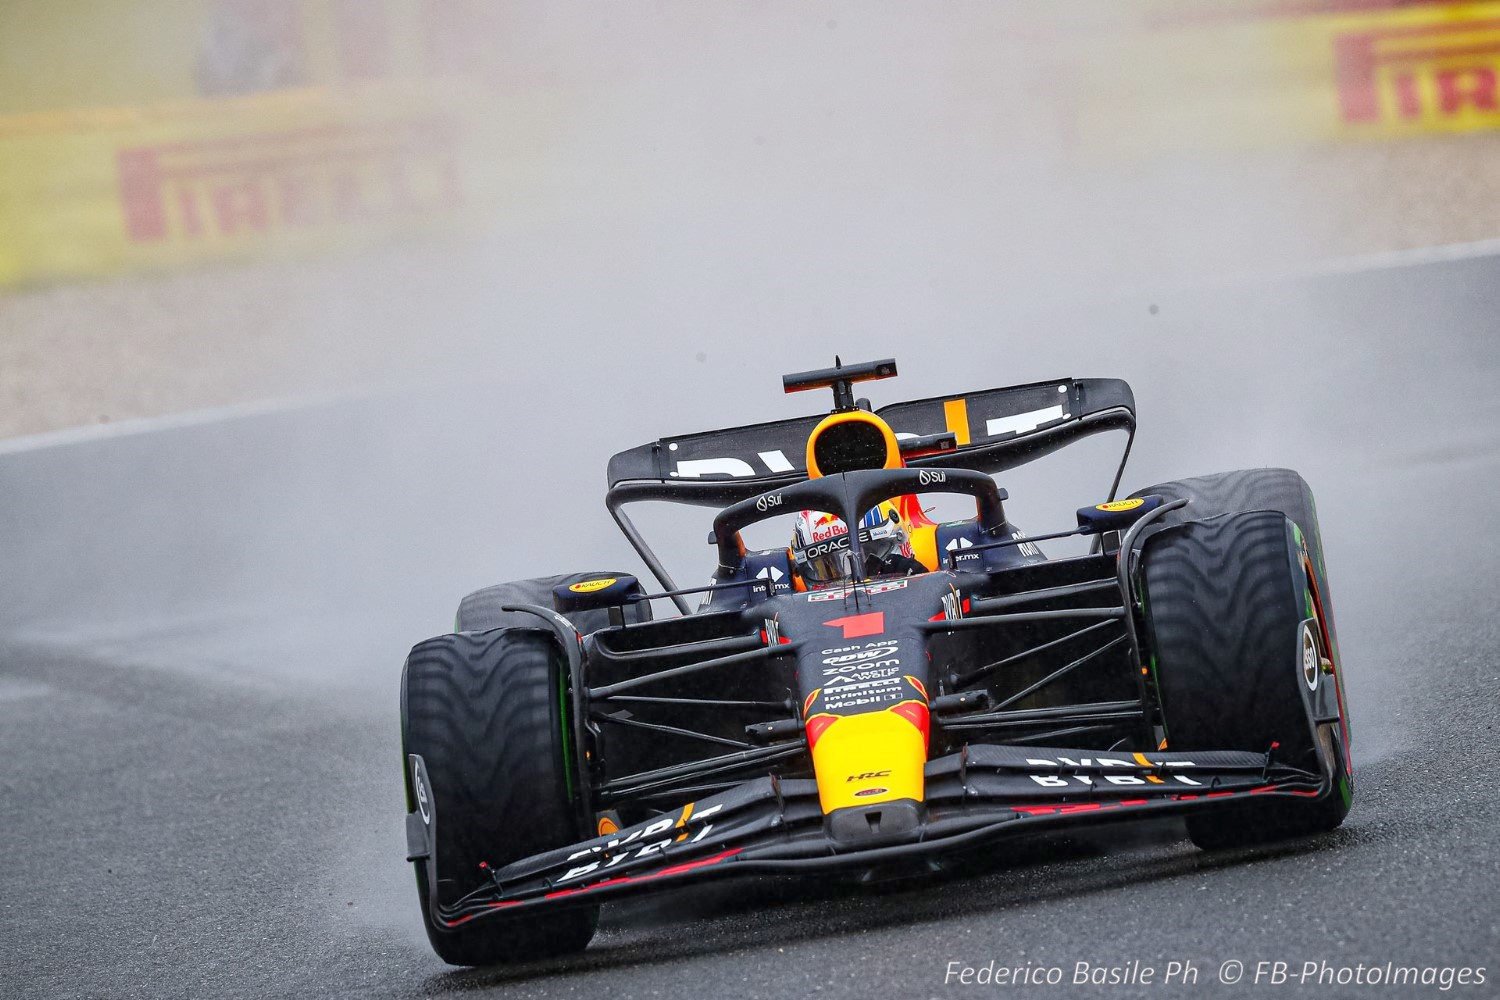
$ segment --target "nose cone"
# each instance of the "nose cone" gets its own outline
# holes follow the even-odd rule
[[[928,745],[928,712],[925,697],[904,701],[889,708],[848,715],[815,714],[806,722],[822,810],[827,815],[835,810],[905,800],[923,801],[924,775]],[[919,689],[913,677],[902,681]]]

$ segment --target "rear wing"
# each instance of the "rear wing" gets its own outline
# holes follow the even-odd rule
[[[1126,381],[1115,379],[1061,379],[892,404],[875,411],[903,441],[950,434],[957,445],[951,451],[919,451],[905,461],[910,468],[966,468],[991,475],[1033,461],[1085,436],[1112,430],[1126,430],[1128,438],[1108,499],[1115,497],[1133,441],[1136,423],[1133,393]],[[720,508],[806,478],[806,443],[823,414],[662,439],[616,454],[609,461],[606,504],[615,521],[682,613],[689,613],[689,606],[666,570],[622,508],[632,502],[649,499]]]
[[[875,411],[903,440],[952,433],[957,449],[908,458],[909,467],[964,468],[992,474],[1030,462],[1082,437],[1108,430],[1125,430],[1133,437],[1135,423],[1134,396],[1126,381],[1115,379],[1064,379],[890,404]],[[608,466],[609,506],[636,500],[663,500],[705,506],[724,506],[806,478],[805,454],[808,436],[824,415],[818,415],[666,438],[613,455]]]

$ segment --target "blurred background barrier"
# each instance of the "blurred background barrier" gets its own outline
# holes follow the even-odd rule
[[[313,90],[150,106],[136,111],[66,112],[14,117],[0,122],[0,281],[20,286],[61,278],[95,277],[221,261],[251,259],[288,251],[322,252],[467,224],[478,214],[492,215],[515,175],[514,164],[490,159],[475,149],[483,143],[475,121],[447,113],[441,100],[404,93],[354,98]],[[492,171],[473,169],[484,161]]]
[[[593,5],[469,0],[16,0],[0,4],[0,438],[260,401],[459,380],[550,379],[549,408],[576,404],[576,373],[650,366],[645,386],[738,380],[749,348],[786,345],[768,371],[812,367],[853,343],[896,344],[938,335],[965,346],[1002,339],[1023,357],[1001,377],[1021,381],[1069,369],[1055,333],[1062,310],[1081,296],[1111,296],[1135,312],[1181,288],[1354,265],[1375,254],[1475,253],[1500,236],[1500,133],[1495,129],[1500,5],[1411,0],[1152,0],[1064,4],[1049,0],[955,0],[921,9],[889,0],[751,0]],[[1096,346],[1121,320],[1078,332]]]
[[[415,0],[150,0],[127,4],[81,0],[9,3],[0,9],[0,287],[177,268],[206,262],[255,259],[289,251],[319,253],[473,225],[491,227],[526,199],[526,174],[534,175],[545,159],[547,131],[560,117],[555,88],[534,80],[520,99],[475,79],[474,30],[495,14],[488,4]]]
[[[1080,145],[1098,156],[1126,154],[1141,157],[1212,146],[1251,147],[1328,141],[1397,139],[1500,128],[1500,3],[1448,3],[1431,0],[1339,0],[1244,3],[1232,1],[1218,4],[1161,3],[1153,6],[1135,31],[1082,38],[1060,65]]]
[[[564,19],[535,6],[452,0],[25,0],[0,7],[0,288],[379,244],[432,231],[564,224],[568,208],[538,192],[538,176],[565,166],[555,138],[568,130],[580,89],[640,86],[662,72],[645,46],[599,13],[603,29],[570,36]],[[952,58],[1005,109],[1004,130],[1063,169],[1109,169],[1184,153],[1451,134],[1500,127],[1500,3],[1440,3],[1429,0],[1140,0],[1105,6],[1020,3],[963,15],[985,30],[953,39]],[[720,12],[730,30],[771,23],[758,4],[741,4]],[[1460,158],[1459,169],[1480,170],[1488,145]],[[662,21],[694,22],[683,9]]]

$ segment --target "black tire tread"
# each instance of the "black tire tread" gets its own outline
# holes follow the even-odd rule
[[[1262,607],[1260,595],[1270,593],[1273,566],[1285,581],[1292,556],[1283,540],[1279,557],[1266,552],[1259,570],[1245,564],[1226,574],[1223,568],[1231,546],[1220,529],[1196,526],[1173,533],[1179,537],[1142,560],[1142,572],[1157,577],[1146,582],[1151,627],[1174,651],[1167,653],[1152,640],[1158,659],[1158,683],[1164,687],[1175,685],[1176,714],[1163,705],[1172,748],[1189,749],[1216,727],[1220,739],[1205,745],[1226,746],[1225,737],[1251,750],[1264,750],[1276,732],[1296,731],[1297,745],[1307,751],[1306,723],[1299,718],[1294,728],[1289,714],[1264,707],[1269,722],[1264,733],[1255,730],[1245,704],[1268,706],[1273,693],[1256,680],[1234,692],[1232,671],[1210,666],[1199,679],[1166,678],[1183,672],[1183,664],[1212,664],[1229,649],[1225,662],[1255,664],[1259,641],[1248,633],[1262,633],[1268,616],[1290,615],[1300,621],[1303,612],[1293,591],[1290,610],[1272,611],[1281,598],[1271,594]],[[1161,518],[1166,527],[1248,511],[1279,511],[1300,528],[1312,567],[1332,655],[1342,673],[1333,607],[1313,492],[1301,475],[1284,467],[1232,471],[1159,484],[1136,492],[1131,496],[1160,495],[1169,500],[1187,498],[1190,504]],[[1343,823],[1351,800],[1336,789],[1329,797],[1308,802],[1277,801],[1189,815],[1187,825],[1191,840],[1204,849],[1240,846],[1328,831]],[[1202,595],[1217,610],[1186,608],[1173,592]],[[1204,722],[1183,717],[1183,698],[1201,700]],[[1336,782],[1351,782],[1342,752],[1336,755]],[[1247,601],[1257,605],[1248,622],[1235,621]],[[1285,634],[1287,617],[1275,629]],[[1144,547],[1153,548],[1149,534]]]
[[[531,629],[501,629],[441,636],[416,645],[409,656],[403,679],[403,734],[407,752],[423,756],[437,813],[436,840],[440,900],[449,903],[480,885],[485,878],[478,864],[486,861],[492,868],[581,839],[576,809],[569,801],[560,741],[560,715],[556,699],[556,656],[549,633]],[[425,869],[417,865],[423,911],[434,948],[444,960],[456,965],[481,965],[568,953],[585,947],[593,932],[598,910],[587,908],[529,917],[523,923],[493,917],[457,931],[438,931],[427,912]]]
[[[1229,471],[1162,483],[1134,492],[1131,497],[1158,494],[1169,500],[1188,498],[1191,502],[1187,507],[1165,514],[1161,523],[1173,524],[1225,514],[1253,510],[1278,510],[1290,517],[1307,532],[1317,527],[1310,487],[1299,473],[1290,469],[1269,467]]]
[[[1285,468],[1267,467],[1217,473],[1158,484],[1135,492],[1130,496],[1161,495],[1167,500],[1187,499],[1191,502],[1186,507],[1169,512],[1159,520],[1162,525],[1171,525],[1249,510],[1276,510],[1290,518],[1303,532],[1326,618],[1324,623],[1336,654],[1338,644],[1332,594],[1329,587],[1314,496],[1309,484],[1297,471]]]
[[[1266,752],[1273,740],[1294,754],[1313,752],[1293,671],[1255,670],[1260,663],[1289,663],[1295,635],[1288,625],[1300,622],[1283,514],[1268,512],[1227,516],[1182,525],[1152,538],[1143,561],[1144,590],[1148,601],[1151,647],[1162,665],[1157,675],[1171,748],[1177,750],[1227,749]]]

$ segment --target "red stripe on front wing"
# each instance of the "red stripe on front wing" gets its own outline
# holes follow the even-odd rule
[[[609,886],[648,881],[712,865],[723,861],[741,852],[744,848],[735,848],[710,857],[684,863],[646,874],[615,878],[577,888],[558,891],[546,894],[541,898],[550,900],[584,893]],[[497,909],[521,905],[531,900],[488,902],[488,908]],[[470,914],[453,921],[443,921],[449,927],[455,927],[474,918],[478,914]]]

